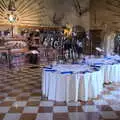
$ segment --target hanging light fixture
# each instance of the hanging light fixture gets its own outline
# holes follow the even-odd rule
[[[9,13],[7,18],[10,23],[14,23],[17,19],[15,13],[16,9],[15,4],[15,0],[9,0],[8,9],[8,11],[11,13]]]
[[[8,20],[10,23],[14,23],[16,20],[16,15],[12,14],[14,13],[12,11],[11,14],[8,14]]]
[[[14,28],[13,23],[15,23],[17,19],[15,13],[14,13],[16,10],[15,4],[15,0],[9,0],[8,9],[8,11],[11,13],[9,13],[7,18],[8,20],[11,24],[12,38],[13,36],[13,26]]]
[[[15,2],[15,0],[10,0],[8,6],[8,10],[11,11],[16,11]]]

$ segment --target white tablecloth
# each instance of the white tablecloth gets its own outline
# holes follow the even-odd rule
[[[55,65],[51,68],[53,69],[44,69],[43,72],[42,82],[43,84],[42,88],[43,94],[44,95],[50,100],[63,101],[67,101],[67,102],[72,100],[76,101],[80,100],[87,101],[88,99],[95,98],[102,92],[103,88],[103,83],[106,82],[120,82],[120,63],[117,63],[116,59],[119,60],[119,57],[113,57],[109,58],[102,58],[98,59],[94,58],[86,60],[86,63],[90,65],[94,65],[101,66],[99,71],[92,71],[89,65],[80,65],[76,64],[70,65],[62,65],[64,64],[59,65]],[[72,73],[72,75],[70,71],[74,72]],[[85,72],[86,73],[81,73],[81,72]]]
[[[90,65],[96,65],[101,66],[101,67],[104,72],[104,81],[105,83],[112,82],[120,82],[120,74],[119,76],[120,72],[120,63],[116,63],[118,62],[115,60],[120,60],[120,57],[118,56],[109,56],[109,58],[103,58],[95,59],[97,58],[91,59],[86,60],[86,63]]]
[[[43,72],[43,95],[45,95],[49,100],[64,101],[72,101],[70,100],[78,101],[78,99],[85,101],[89,100],[87,99],[95,98],[101,93],[103,85],[104,78],[101,76],[104,76],[102,70],[98,71],[87,72],[85,73],[79,73],[81,72],[90,70],[88,66],[86,65],[80,66],[82,65],[57,65],[59,66],[55,66],[52,68],[56,70],[54,71],[44,69]],[[68,72],[72,70],[73,72],[73,74],[72,74]],[[66,73],[63,72],[67,71],[66,72]]]

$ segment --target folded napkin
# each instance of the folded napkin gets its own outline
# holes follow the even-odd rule
[[[119,63],[120,63],[120,60],[115,60]]]
[[[96,68],[100,68],[101,66],[100,65],[96,66],[98,65],[92,65],[89,67]]]
[[[48,69],[52,69],[52,67],[44,67],[42,68]]]
[[[101,69],[94,67],[93,70],[98,71]]]
[[[61,72],[61,74],[73,74],[73,72],[71,71],[64,71],[66,72]]]
[[[104,63],[94,63],[94,66],[99,66],[104,65]]]
[[[77,62],[73,62],[75,63],[71,63],[74,64],[80,64]]]
[[[106,57],[104,58],[108,60],[109,59],[113,59],[110,57]]]
[[[50,69],[45,69],[45,71],[50,72],[56,72],[58,70]]]
[[[93,71],[87,70],[85,71],[79,72],[83,74],[87,73],[91,73]]]
[[[112,65],[117,64],[115,63],[109,63]]]

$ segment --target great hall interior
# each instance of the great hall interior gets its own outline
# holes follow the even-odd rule
[[[120,120],[120,53],[120,0],[0,0],[0,120]]]

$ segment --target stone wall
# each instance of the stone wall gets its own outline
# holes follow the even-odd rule
[[[89,10],[85,12],[85,13],[80,16],[79,15],[76,11],[76,9],[74,5],[74,1],[73,3],[74,0],[45,0],[46,10],[49,17],[48,17],[51,22],[51,24],[53,24],[51,20],[55,13],[56,13],[58,18],[63,15],[64,15],[63,19],[61,21],[61,25],[71,24],[74,25],[79,25],[83,26],[87,31],[89,28]],[[83,10],[87,8],[89,8],[89,0],[78,0],[80,4],[82,10]]]
[[[106,30],[108,30],[109,32],[110,29],[114,31],[117,30],[119,30],[120,24],[119,19],[120,21],[120,14],[119,16],[120,11],[119,4],[120,6],[120,1],[118,0],[90,0],[90,23],[91,29],[97,29],[95,28],[101,29],[99,28]]]
[[[101,39],[103,39],[102,43],[103,41],[104,48],[108,46],[108,45],[104,45],[105,40],[109,38],[106,38],[109,36],[108,33],[112,33],[120,30],[119,28],[120,26],[120,7],[119,9],[120,1],[118,0],[78,0],[83,13],[82,15],[78,14],[78,10],[77,12],[74,3],[75,0],[35,0],[34,4],[29,6],[28,7],[30,8],[26,8],[26,10],[31,8],[34,10],[36,4],[36,8],[41,8],[39,12],[38,10],[37,13],[34,11],[35,16],[33,20],[33,24],[35,22],[34,19],[37,20],[37,24],[40,25],[40,24],[50,26],[56,26],[54,18],[58,20],[59,20],[58,25],[64,25],[68,24],[75,25],[80,25],[85,28],[86,31],[93,29],[100,29],[103,31],[101,35]],[[21,6],[22,9],[22,4],[28,1],[28,3],[34,1],[32,0],[20,0],[18,1],[16,0],[16,6]],[[21,19],[19,15],[20,13],[15,12],[18,14],[19,19],[17,24],[19,24],[19,22]],[[109,45],[111,44],[113,44],[114,41],[113,40],[110,42],[109,40]],[[31,14],[27,19],[30,17],[30,22],[31,20]],[[87,7],[88,10],[84,12],[84,11]],[[7,0],[5,0],[6,2],[7,3],[8,3]],[[23,3],[19,1],[24,1]],[[3,17],[1,16],[0,16],[1,19]],[[32,23],[31,21],[31,25],[33,25]],[[38,18],[35,17],[37,16]],[[1,3],[0,5],[1,7]],[[40,15],[39,13],[40,11]],[[24,16],[26,16],[25,14]],[[22,19],[24,19],[23,17]],[[33,6],[34,5],[34,8]]]

